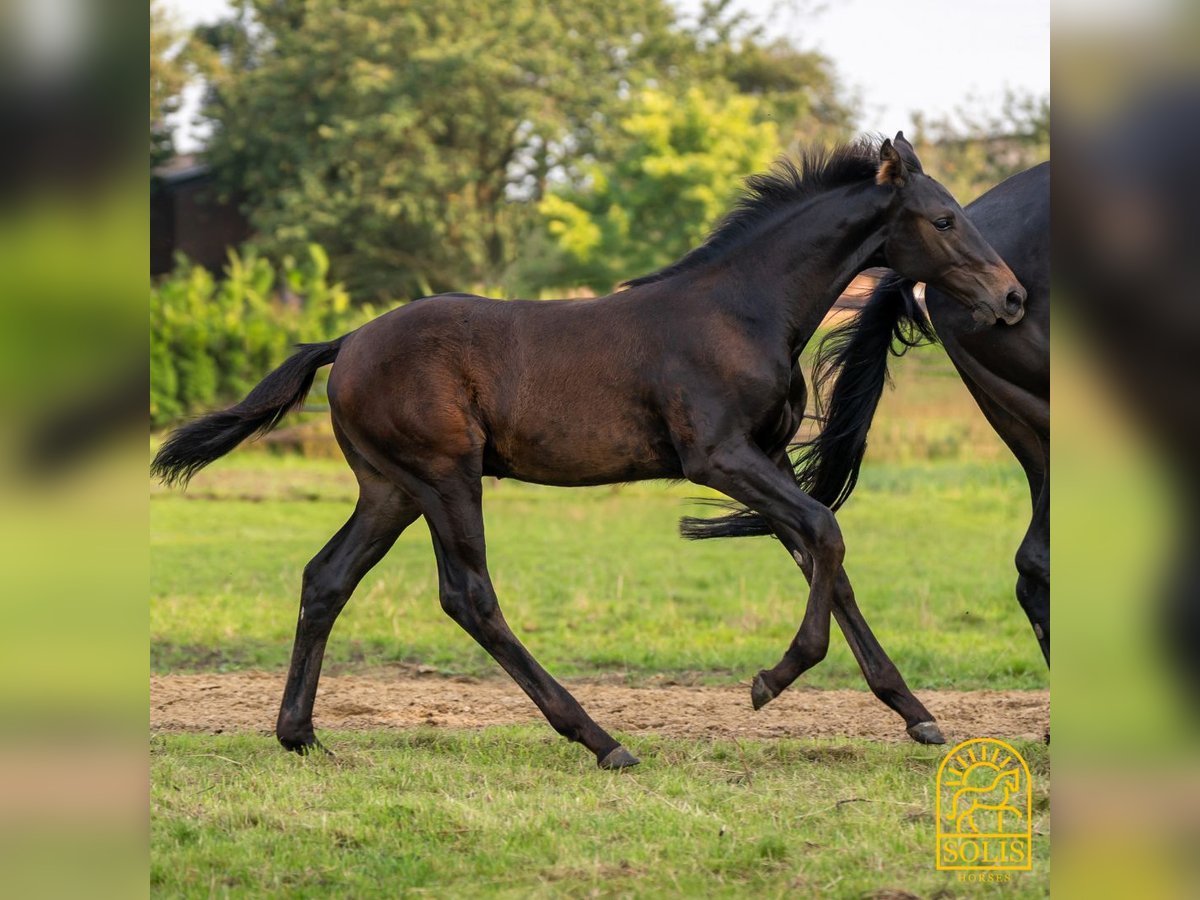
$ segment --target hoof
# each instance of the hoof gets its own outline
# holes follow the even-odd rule
[[[614,770],[638,765],[640,761],[622,746],[618,746],[598,762],[598,766],[603,769]]]
[[[945,739],[940,729],[934,721],[922,722],[907,728],[907,732],[913,740],[923,744],[941,745],[945,743]]]
[[[752,681],[751,692],[752,703],[755,710],[759,710],[777,696],[766,684],[762,677],[762,673],[758,673]]]
[[[287,750],[302,756],[306,756],[318,750],[329,756],[334,756],[333,752],[323,745],[314,735],[308,738],[296,739],[278,737],[280,744]]]

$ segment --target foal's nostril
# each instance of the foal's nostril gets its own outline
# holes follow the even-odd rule
[[[1006,312],[1011,315],[1021,311],[1026,297],[1024,290],[1017,289],[1011,291],[1007,294],[1005,304]]]

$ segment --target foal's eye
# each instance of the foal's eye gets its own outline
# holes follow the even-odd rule
[[[942,217],[932,222],[939,231],[948,231],[953,227],[954,221],[952,217]]]

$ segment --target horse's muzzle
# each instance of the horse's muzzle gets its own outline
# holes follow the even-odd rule
[[[1023,318],[1027,296],[1025,289],[1018,285],[1007,292],[1003,306],[1003,311],[997,317],[1009,325],[1015,325]]]

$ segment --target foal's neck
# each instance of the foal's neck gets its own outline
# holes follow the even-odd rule
[[[887,192],[869,184],[857,184],[832,189],[805,202],[772,229],[769,248],[754,264],[764,283],[777,287],[758,301],[773,305],[773,312],[792,356],[796,357],[813,335],[823,319],[857,274],[866,268],[879,263],[885,238],[886,213],[891,199]]]

